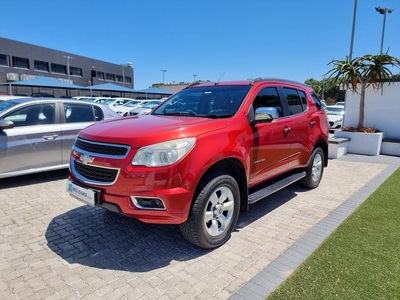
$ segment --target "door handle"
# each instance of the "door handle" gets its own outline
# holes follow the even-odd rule
[[[42,137],[46,140],[53,140],[57,138],[58,136],[58,134],[49,134]]]
[[[285,127],[283,131],[285,132],[283,133],[289,133],[291,129],[291,127]]]

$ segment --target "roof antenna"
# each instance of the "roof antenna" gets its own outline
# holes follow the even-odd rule
[[[221,76],[216,83],[217,85],[225,74],[226,72],[226,71],[221,75]]]

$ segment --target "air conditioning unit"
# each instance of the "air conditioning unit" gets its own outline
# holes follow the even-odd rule
[[[21,74],[21,80],[28,80],[33,79],[39,77],[37,76],[25,74]]]
[[[7,73],[6,77],[8,81],[18,81],[19,79],[19,74],[17,73]]]

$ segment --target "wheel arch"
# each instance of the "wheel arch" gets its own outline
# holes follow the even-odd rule
[[[315,144],[313,148],[311,154],[316,148],[320,147],[323,151],[324,155],[324,167],[327,167],[328,165],[328,144],[324,138],[320,138]]]
[[[208,168],[201,178],[195,190],[194,196],[192,200],[191,206],[193,205],[194,199],[196,199],[200,192],[199,187],[203,186],[203,183],[211,178],[215,172],[221,172],[231,176],[235,179],[239,187],[240,191],[240,211],[244,212],[248,211],[248,186],[245,168],[241,161],[235,158],[226,158],[217,162],[216,162]]]

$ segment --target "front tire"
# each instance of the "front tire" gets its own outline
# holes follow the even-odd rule
[[[313,151],[313,152],[308,165],[305,170],[306,172],[306,176],[300,180],[300,184],[304,187],[309,188],[313,188],[311,189],[318,187],[321,181],[323,175],[325,159],[323,150],[319,147]]]
[[[218,173],[207,177],[203,180],[196,198],[189,214],[188,220],[180,226],[183,236],[190,242],[201,248],[208,249],[219,247],[229,239],[236,225],[240,208],[240,194],[238,185],[234,178],[223,173]]]

